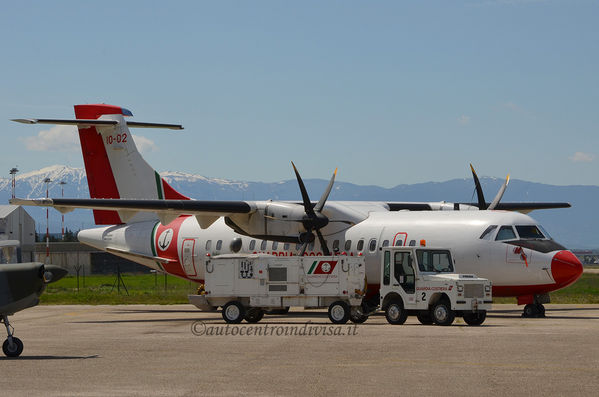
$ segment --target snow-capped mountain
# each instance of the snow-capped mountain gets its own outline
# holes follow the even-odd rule
[[[538,211],[531,213],[557,240],[570,247],[577,248],[599,248],[599,235],[596,231],[599,220],[597,205],[599,201],[599,186],[554,186],[512,179],[502,201],[566,201],[572,204],[574,208]],[[233,181],[180,172],[167,171],[160,173],[175,189],[188,196],[200,200],[300,200],[300,193],[295,179],[273,183]],[[471,202],[476,201],[472,179],[464,178],[441,182],[431,182],[408,185],[399,185],[392,188],[359,185],[343,182],[336,182],[329,200],[413,201],[432,201]],[[87,179],[83,169],[57,165],[21,174],[16,176],[16,196],[28,198],[46,197],[45,177],[52,179],[48,186],[50,197],[61,197],[60,181],[64,182],[64,197],[75,198],[89,198]],[[65,215],[65,225],[74,231],[94,226],[92,213],[88,210],[77,210]],[[305,184],[311,198],[317,201],[329,181],[324,179],[306,179]],[[493,198],[503,181],[498,178],[482,177],[481,182],[488,201]],[[0,178],[0,203],[7,203],[11,195],[11,178]],[[35,218],[39,230],[45,230],[45,208],[30,207],[26,210]],[[60,231],[60,217],[58,211],[50,211],[50,231]]]

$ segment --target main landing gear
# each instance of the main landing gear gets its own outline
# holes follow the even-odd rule
[[[22,353],[23,349],[23,344],[21,340],[13,336],[14,330],[9,321],[7,315],[2,315],[1,320],[5,325],[7,332],[8,336],[3,344],[2,349],[5,355],[9,357],[18,357]]]

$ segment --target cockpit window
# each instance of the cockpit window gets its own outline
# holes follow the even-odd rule
[[[498,232],[495,240],[507,240],[516,239],[516,236],[512,226],[501,226],[501,227]]]
[[[550,240],[552,240],[552,238],[550,234],[540,225],[537,225],[538,227],[541,231],[545,237],[546,238]]]
[[[486,240],[490,240],[493,232],[495,231],[498,226],[499,225],[491,225],[487,227],[487,229],[481,234],[482,235],[478,238]]]
[[[418,264],[420,271],[425,272],[449,272],[449,273],[453,272],[453,266],[451,258],[450,252],[446,250],[430,250],[418,249],[416,253],[417,253]]]
[[[545,237],[538,227],[534,225],[515,225],[516,229],[520,239],[544,239]]]

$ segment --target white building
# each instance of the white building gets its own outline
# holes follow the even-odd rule
[[[11,205],[0,205],[0,240],[16,240],[20,241],[20,248],[18,254],[19,260],[26,262],[34,260],[35,242],[35,223],[33,219],[21,206]]]

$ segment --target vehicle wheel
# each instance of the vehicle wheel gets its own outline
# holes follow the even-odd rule
[[[485,320],[486,318],[486,310],[480,310],[482,311],[464,313],[463,318],[465,322],[469,325],[474,326],[478,326],[482,324]]]
[[[328,316],[332,323],[337,324],[346,324],[350,317],[350,309],[347,303],[341,301],[337,301],[332,303],[329,307],[328,312]]]
[[[243,319],[245,315],[245,309],[241,303],[237,301],[231,301],[224,305],[222,311],[222,316],[225,321],[230,324],[236,324],[240,323]]]
[[[24,347],[22,342],[19,338],[13,337],[13,345],[11,349],[11,347],[8,339],[6,339],[4,343],[2,348],[5,355],[9,357],[19,357],[22,352]]]
[[[426,310],[428,311],[422,311],[418,312],[417,317],[420,323],[424,325],[431,325],[433,324],[433,320],[430,311]]]
[[[443,326],[448,326],[452,324],[455,318],[455,312],[451,308],[449,302],[446,300],[441,300],[435,304],[431,312],[433,321],[435,324]]]
[[[385,315],[387,320],[390,324],[399,325],[404,324],[407,318],[408,314],[403,305],[402,299],[392,300],[392,301],[388,303],[385,309]]]
[[[260,321],[263,317],[264,315],[264,311],[260,308],[251,308],[247,310],[247,311],[244,318],[249,323],[256,323]]]
[[[350,321],[354,323],[355,324],[359,324],[363,323],[367,320],[368,316],[363,313],[363,309],[359,306],[352,306],[350,310]]]

